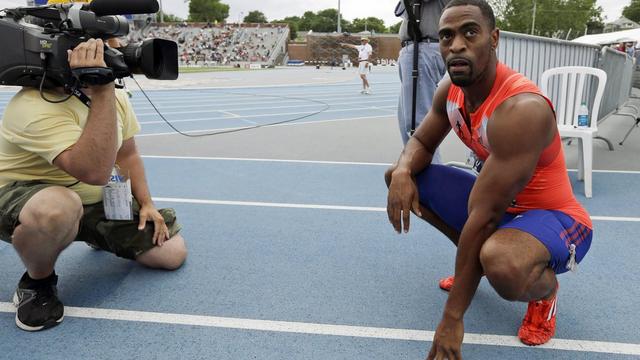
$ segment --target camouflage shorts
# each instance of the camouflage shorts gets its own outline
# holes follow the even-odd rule
[[[84,206],[84,211],[76,241],[83,241],[100,249],[111,252],[122,258],[134,259],[141,254],[155,246],[152,241],[154,230],[153,223],[149,222],[144,230],[138,230],[139,212],[139,205],[134,199],[134,219],[130,221],[114,220],[106,220],[102,202]],[[0,239],[10,243],[14,229],[19,225],[19,214],[26,203],[37,192],[54,185],[41,183],[36,181],[17,181],[0,188]],[[170,208],[158,210],[162,215],[172,237],[181,230],[181,226],[177,223],[175,211]]]

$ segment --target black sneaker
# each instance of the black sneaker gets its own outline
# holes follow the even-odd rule
[[[21,279],[15,292],[13,300],[14,304],[17,308],[15,321],[17,326],[21,329],[27,331],[38,331],[58,325],[64,319],[64,309],[63,305],[57,297],[57,290],[56,286],[58,277],[54,273],[46,279],[36,281],[30,278],[26,272]]]

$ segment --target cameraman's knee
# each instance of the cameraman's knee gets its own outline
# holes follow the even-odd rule
[[[68,243],[72,241],[78,229],[78,225],[83,213],[83,206],[80,197],[74,192],[66,188],[57,186],[47,188],[35,194],[25,205],[20,213],[19,218],[20,223],[28,233],[38,233],[47,236],[50,240]]]
[[[169,270],[175,270],[181,267],[185,261],[187,256],[187,251],[185,242],[182,236],[177,234],[170,239],[164,242],[163,246],[157,246],[137,256],[136,261],[143,265],[151,268]]]

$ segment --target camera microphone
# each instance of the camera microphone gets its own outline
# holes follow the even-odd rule
[[[83,10],[89,10],[93,12],[98,16],[132,14],[144,14],[155,13],[160,9],[157,0],[94,0],[90,3],[83,6]]]

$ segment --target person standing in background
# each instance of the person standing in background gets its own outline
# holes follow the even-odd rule
[[[422,121],[430,109],[437,85],[445,74],[446,70],[439,50],[438,27],[438,22],[444,8],[450,0],[411,0],[409,2],[413,5],[411,11],[419,22],[420,41],[416,44],[414,43],[410,17],[403,0],[398,3],[395,10],[395,15],[403,18],[399,32],[402,48],[399,55],[398,61],[401,90],[399,98],[398,115],[400,133],[405,146],[411,134],[413,111],[413,97],[416,96],[415,123],[416,128]],[[417,68],[418,72],[417,89],[414,95],[412,76],[414,69],[414,52],[417,48],[418,52]],[[433,163],[441,163],[439,151],[437,151],[433,158]],[[413,13],[417,9],[420,13]]]
[[[369,39],[366,37],[361,37],[361,45],[356,45],[345,43],[340,43],[340,45],[355,49],[358,51],[359,73],[360,77],[362,80],[363,89],[361,91],[362,94],[371,94],[370,86],[367,78],[367,74],[369,70],[369,60],[373,51],[372,47],[369,43]]]

